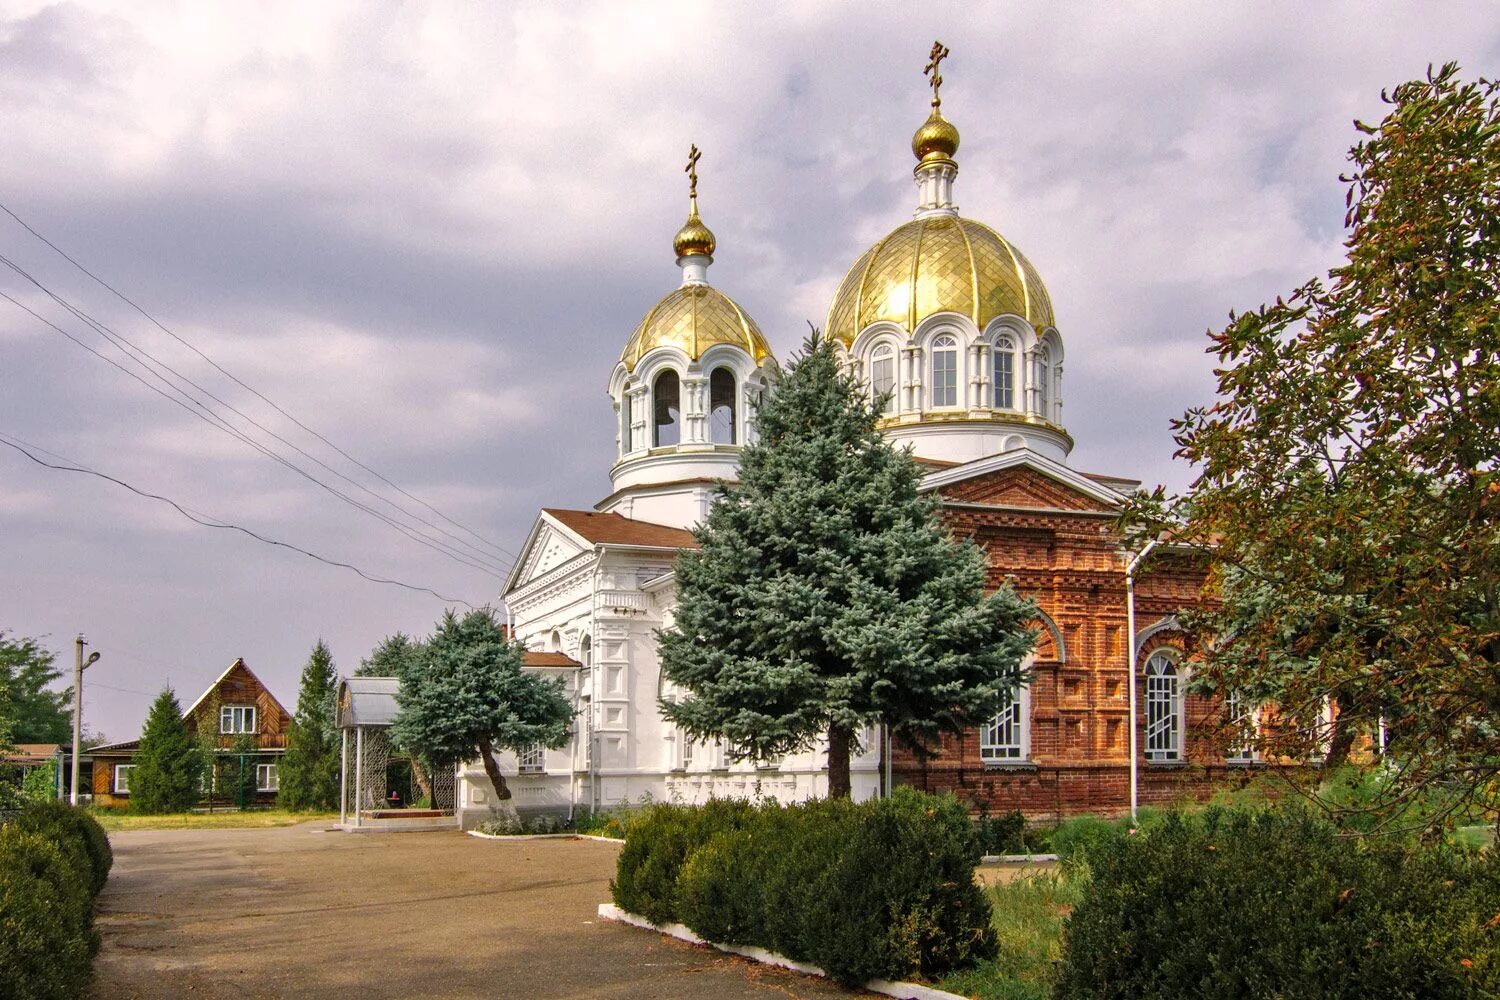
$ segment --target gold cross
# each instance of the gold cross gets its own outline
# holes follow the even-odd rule
[[[696,187],[698,179],[696,168],[697,163],[701,156],[701,152],[694,143],[691,147],[687,165],[684,170],[689,174],[690,184],[690,199],[696,199]]]
[[[949,54],[949,49],[943,46],[940,41],[935,41],[930,54],[930,60],[924,69],[924,75],[929,77],[933,95],[930,105],[935,109],[939,108],[941,103],[939,89],[943,81],[939,71],[940,64]]]

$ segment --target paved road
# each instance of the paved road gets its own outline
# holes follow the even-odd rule
[[[607,900],[617,847],[588,841],[491,842],[456,834],[342,834],[309,824],[281,829],[126,832],[112,835],[116,864],[99,902],[102,939],[93,995],[98,1000],[141,998],[308,998],[633,998],[825,998],[854,996],[830,983],[772,969],[596,918],[596,904]]]

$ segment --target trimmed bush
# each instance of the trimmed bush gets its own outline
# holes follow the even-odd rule
[[[84,994],[98,940],[92,928],[92,902],[87,867],[80,867],[79,854],[69,857],[60,846],[43,835],[12,823],[0,828],[0,997],[34,1000],[71,1000]]]
[[[57,800],[28,803],[12,823],[19,829],[40,834],[58,846],[65,856],[79,865],[90,894],[95,895],[103,889],[112,864],[112,853],[107,836],[101,825],[88,813]]]
[[[1092,878],[1068,922],[1066,951],[1055,996],[1081,999],[1180,996],[1311,998],[1468,998],[1500,995],[1500,857],[1481,858],[1449,849],[1419,849],[1342,837],[1320,819],[1295,809],[1236,813],[1213,808],[1191,817],[1169,816],[1151,830],[1101,843],[1087,853]]]
[[[936,977],[994,954],[995,941],[988,901],[972,877],[980,849],[966,808],[951,796],[937,797],[899,788],[891,798],[855,804],[845,800],[819,800],[790,806],[713,803],[700,809],[662,806],[630,829],[613,888],[616,904],[658,923],[677,918],[705,938],[722,943],[757,945],[819,966],[840,982],[856,984],[875,978]]]
[[[1026,822],[1024,814],[1018,809],[992,817],[982,802],[975,825],[981,853],[985,855],[1023,854],[1027,849]]]

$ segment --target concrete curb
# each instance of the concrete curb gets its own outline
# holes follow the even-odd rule
[[[1009,863],[1024,863],[1057,862],[1059,857],[1055,854],[1021,854],[1019,855],[983,855],[980,860],[982,864]]]
[[[611,902],[598,905],[598,916],[602,919],[619,922],[654,931],[694,944],[707,946],[721,951],[735,954],[766,964],[781,967],[804,974],[827,978],[822,969],[810,964],[796,961],[759,947],[719,944],[705,940],[684,925],[676,923],[658,926],[651,923],[643,917],[622,910]],[[904,1000],[968,1000],[963,996],[920,984],[879,980],[872,980],[862,985],[864,990]]]
[[[587,840],[618,845],[623,845],[623,840],[593,835],[572,833],[532,834],[505,834],[499,835],[489,834],[476,830],[466,831],[468,835],[479,839],[501,841],[520,841],[562,839],[573,840]]]

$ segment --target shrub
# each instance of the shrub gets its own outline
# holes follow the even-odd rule
[[[81,869],[77,854],[71,860],[47,835],[10,823],[0,828],[0,996],[44,1000],[69,1000],[84,994],[98,940],[92,928],[92,895],[86,867]]]
[[[1500,982],[1495,900],[1500,898],[1500,859],[1475,857],[1449,849],[1420,850],[1399,844],[1343,839],[1328,824],[1298,809],[1234,813],[1214,808],[1192,817],[1171,816],[1139,836],[1106,842],[1088,856],[1093,875],[1068,923],[1067,948],[1056,993],[1057,997],[1272,996],[1283,998],[1458,998],[1496,995]]]
[[[986,807],[981,804],[975,827],[981,853],[985,855],[1016,854],[1026,851],[1026,820],[1024,814],[1018,809],[1004,813],[997,817],[990,816]]]
[[[629,831],[614,887],[616,904],[661,923],[645,906],[680,920],[710,941],[758,945],[820,966],[837,981],[857,984],[873,978],[935,977],[995,953],[988,901],[972,877],[980,850],[967,810],[957,800],[898,788],[892,798],[855,804],[845,800],[820,800],[784,807],[769,803],[759,806],[658,807]]]
[[[12,823],[17,829],[37,833],[57,845],[66,860],[77,869],[91,897],[102,890],[112,865],[112,852],[104,828],[88,813],[57,800],[29,802]]]

